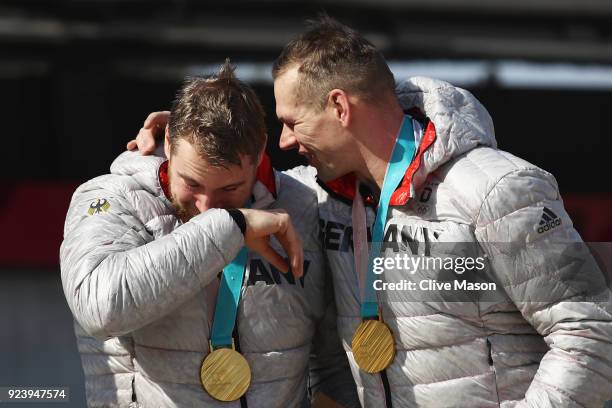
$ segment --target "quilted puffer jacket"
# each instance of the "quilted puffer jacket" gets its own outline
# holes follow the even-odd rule
[[[126,151],[112,164],[111,174],[98,177],[80,186],[74,193],[67,216],[61,253],[61,269],[64,292],[75,319],[75,329],[85,375],[87,400],[89,407],[241,407],[241,402],[223,403],[214,400],[204,391],[199,378],[200,366],[209,351],[209,340],[218,282],[218,274],[235,256],[245,243],[241,231],[226,210],[211,209],[182,224],[176,216],[160,185],[159,172],[165,159]],[[254,208],[285,208],[304,242],[305,276],[296,280],[292,275],[281,273],[256,254],[250,253],[237,319],[237,347],[250,363],[252,382],[245,399],[248,407],[296,407],[302,404],[305,395],[309,357],[316,326],[333,303],[332,295],[327,297],[322,253],[317,236],[316,196],[300,182],[270,169],[253,187]],[[317,366],[319,372],[331,378],[330,372],[342,370],[342,362],[321,354],[331,369],[320,362]],[[326,330],[318,335],[318,343],[326,343],[320,338],[336,332]],[[272,246],[282,253],[279,243],[272,238]]]
[[[467,254],[487,267],[476,273],[460,275],[439,267],[411,273],[404,267],[391,266],[376,279],[396,283],[402,278],[416,282],[461,282],[470,274],[470,283],[487,283],[482,289],[446,291],[437,286],[405,290],[377,291],[382,317],[393,333],[397,352],[391,365],[380,374],[369,374],[359,369],[352,356],[351,339],[360,321],[360,298],[352,248],[351,203],[356,191],[350,175],[327,185],[316,181],[314,168],[306,167],[294,169],[294,174],[317,191],[322,230],[321,238],[333,273],[339,332],[351,363],[363,407],[600,407],[612,394],[612,303],[603,275],[586,249],[563,206],[557,183],[551,174],[511,154],[497,149],[492,121],[486,110],[470,93],[441,81],[418,77],[400,84],[397,95],[403,108],[421,122],[415,122],[415,139],[422,153],[418,170],[403,180],[412,180],[412,187],[400,183],[388,212],[382,249],[387,257],[408,255],[442,259],[441,253],[453,259]],[[373,207],[367,206],[367,223],[371,226],[375,216]],[[516,135],[527,139],[538,135]]]

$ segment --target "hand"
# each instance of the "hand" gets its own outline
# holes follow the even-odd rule
[[[135,139],[128,142],[126,146],[128,150],[139,150],[142,155],[150,155],[155,151],[156,145],[156,140],[160,140],[164,133],[164,131],[169,119],[170,113],[169,111],[162,111],[150,113]]]
[[[296,279],[302,277],[303,273],[303,248],[302,243],[292,223],[288,214],[282,209],[269,210],[239,209],[244,215],[246,223],[246,230],[244,235],[246,247],[258,253],[278,269],[284,273],[288,272],[288,263],[270,246],[269,239],[270,235],[274,235],[282,246],[288,256],[291,266],[292,273]]]

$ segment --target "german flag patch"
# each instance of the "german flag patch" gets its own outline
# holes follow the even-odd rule
[[[90,216],[96,214],[97,214],[108,211],[111,205],[110,204],[107,199],[96,199],[96,201],[92,202],[89,207],[88,211],[87,211]]]

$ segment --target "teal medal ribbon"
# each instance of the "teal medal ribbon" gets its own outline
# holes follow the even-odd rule
[[[406,171],[413,159],[416,151],[416,143],[414,139],[414,135],[412,119],[409,115],[405,115],[402,124],[400,131],[393,149],[392,156],[387,168],[373,226],[371,249],[369,253],[368,268],[366,274],[364,289],[364,299],[361,306],[361,315],[363,320],[378,318],[378,301],[374,287],[375,275],[373,272],[374,260],[380,254],[382,241],[386,222],[390,198],[403,178]]]
[[[223,270],[219,289],[217,294],[210,341],[211,351],[218,348],[229,347],[233,348],[233,332],[235,325],[237,313],[241,295],[241,291],[248,258],[248,248],[242,247],[234,259]],[[245,207],[250,208],[253,199],[249,199]]]
[[[248,249],[243,247],[229,265],[223,269],[222,276],[216,301],[210,342],[212,350],[223,347],[233,347],[232,334],[234,329],[244,275],[248,258]]]

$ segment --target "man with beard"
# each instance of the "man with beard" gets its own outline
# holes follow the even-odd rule
[[[227,61],[217,76],[189,80],[177,94],[166,130],[164,150],[169,160],[127,152],[115,159],[109,173],[82,184],[75,192],[68,211],[60,254],[63,289],[75,320],[75,327],[85,375],[88,407],[299,407],[306,402],[308,365],[315,329],[334,301],[327,291],[321,249],[318,243],[316,195],[296,180],[273,170],[265,153],[266,134],[263,110],[253,90],[238,80]],[[326,393],[330,394],[355,391],[343,352],[340,360],[322,354],[312,365],[334,382]],[[322,332],[321,339],[329,334],[332,341],[318,340],[324,352],[327,345],[339,345],[336,333]],[[348,374],[348,381],[342,381],[343,372]]]
[[[279,141],[282,149],[296,148],[314,166],[293,171],[317,192],[324,245],[333,275],[339,331],[352,366],[362,404],[367,407],[470,407],[519,406],[600,407],[612,394],[612,312],[611,292],[563,207],[554,176],[525,161],[497,148],[491,119],[485,108],[468,92],[441,81],[425,78],[411,78],[395,89],[393,76],[380,52],[359,33],[325,16],[285,47],[273,67],[276,112],[284,127]],[[458,243],[457,248],[474,250],[473,257],[485,259],[488,267],[473,278],[497,283],[496,290],[450,297],[441,290],[429,294],[410,292],[372,293],[372,260],[380,255],[430,256],[433,243]],[[151,116],[137,140],[141,146],[152,145],[154,125],[165,122],[164,112]],[[391,268],[381,275],[383,280],[411,276]],[[433,281],[444,279],[443,271],[434,270],[426,277]],[[372,248],[368,256],[367,229],[372,236]],[[446,254],[458,257],[459,251]]]

